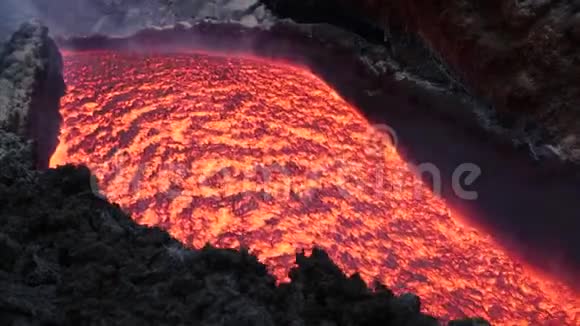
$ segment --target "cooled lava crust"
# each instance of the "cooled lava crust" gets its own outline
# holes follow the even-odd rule
[[[366,281],[379,280],[397,292],[416,292],[423,299],[426,312],[448,319],[480,315],[497,325],[575,325],[580,317],[580,298],[563,284],[537,275],[500,248],[490,236],[470,226],[419,180],[398,154],[392,139],[371,126],[367,120],[324,82],[304,67],[252,57],[189,52],[167,53],[138,53],[104,50],[65,52],[65,75],[68,91],[62,102],[63,125],[58,148],[51,160],[51,166],[74,162],[87,165],[99,179],[99,188],[111,200],[118,203],[140,224],[161,226],[185,244],[198,248],[208,242],[223,248],[247,247],[265,263],[280,281],[284,281],[294,261],[295,251],[320,246],[347,273],[359,272]]]

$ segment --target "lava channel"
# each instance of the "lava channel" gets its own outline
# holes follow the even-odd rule
[[[51,159],[51,167],[69,163],[87,165],[98,178],[101,191],[111,200],[118,203],[141,224],[163,227],[185,244],[200,247],[207,243],[229,248],[247,247],[283,282],[294,262],[295,251],[320,246],[347,273],[359,272],[368,283],[378,279],[398,293],[410,291],[422,296],[425,311],[445,319],[479,315],[498,325],[579,325],[580,297],[563,284],[537,275],[510,256],[487,235],[452,216],[450,209],[415,176],[388,139],[376,136],[375,128],[323,81],[305,68],[264,59],[195,53],[144,54],[109,51],[89,51],[65,53],[65,75],[68,91],[62,102],[63,123],[59,146]]]

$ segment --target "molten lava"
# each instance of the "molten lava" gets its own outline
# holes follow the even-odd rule
[[[62,107],[64,121],[59,146],[51,161],[51,167],[66,163],[87,164],[97,176],[103,193],[133,215],[138,223],[163,227],[182,242],[199,248],[208,242],[221,247],[247,246],[280,280],[284,280],[298,250],[316,245],[326,250],[335,262],[347,273],[359,272],[366,281],[380,280],[396,292],[411,291],[421,296],[426,312],[446,318],[480,315],[498,325],[577,325],[580,314],[579,297],[562,284],[537,276],[508,255],[488,236],[456,219],[442,200],[425,187],[400,157],[392,144],[376,134],[367,121],[320,79],[304,68],[262,59],[189,53],[171,54],[138,54],[103,52],[68,52],[65,57],[65,77],[69,88]]]

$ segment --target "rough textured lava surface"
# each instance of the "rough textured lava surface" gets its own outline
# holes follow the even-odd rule
[[[62,102],[63,125],[59,145],[51,160],[52,167],[66,163],[86,164],[98,178],[102,193],[131,213],[140,224],[162,227],[186,245],[200,247],[208,242],[223,248],[248,247],[282,282],[293,265],[296,251],[319,246],[347,273],[359,272],[365,281],[379,280],[398,293],[412,291],[423,297],[426,311],[447,319],[469,315],[483,316],[496,324],[573,325],[579,321],[578,297],[565,286],[535,274],[506,253],[487,235],[468,225],[427,188],[423,185],[398,154],[392,138],[371,125],[322,80],[302,67],[250,57],[195,53],[138,53],[89,51],[65,53],[65,79],[69,89]]]

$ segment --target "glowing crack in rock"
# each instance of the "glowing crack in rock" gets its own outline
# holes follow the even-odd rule
[[[580,317],[578,296],[562,284],[537,276],[508,255],[487,235],[453,217],[445,203],[422,184],[388,142],[369,136],[370,124],[318,77],[302,67],[262,59],[193,53],[153,54],[96,51],[92,52],[66,52],[64,73],[69,90],[62,103],[63,124],[59,146],[51,161],[51,167],[66,163],[86,164],[98,178],[101,191],[111,200],[120,204],[139,223],[163,227],[179,240],[191,246],[200,247],[209,242],[220,247],[248,247],[280,280],[284,280],[298,250],[320,246],[347,273],[359,272],[365,281],[379,280],[397,292],[412,291],[421,296],[426,312],[445,318],[481,316],[499,325],[575,325]]]

